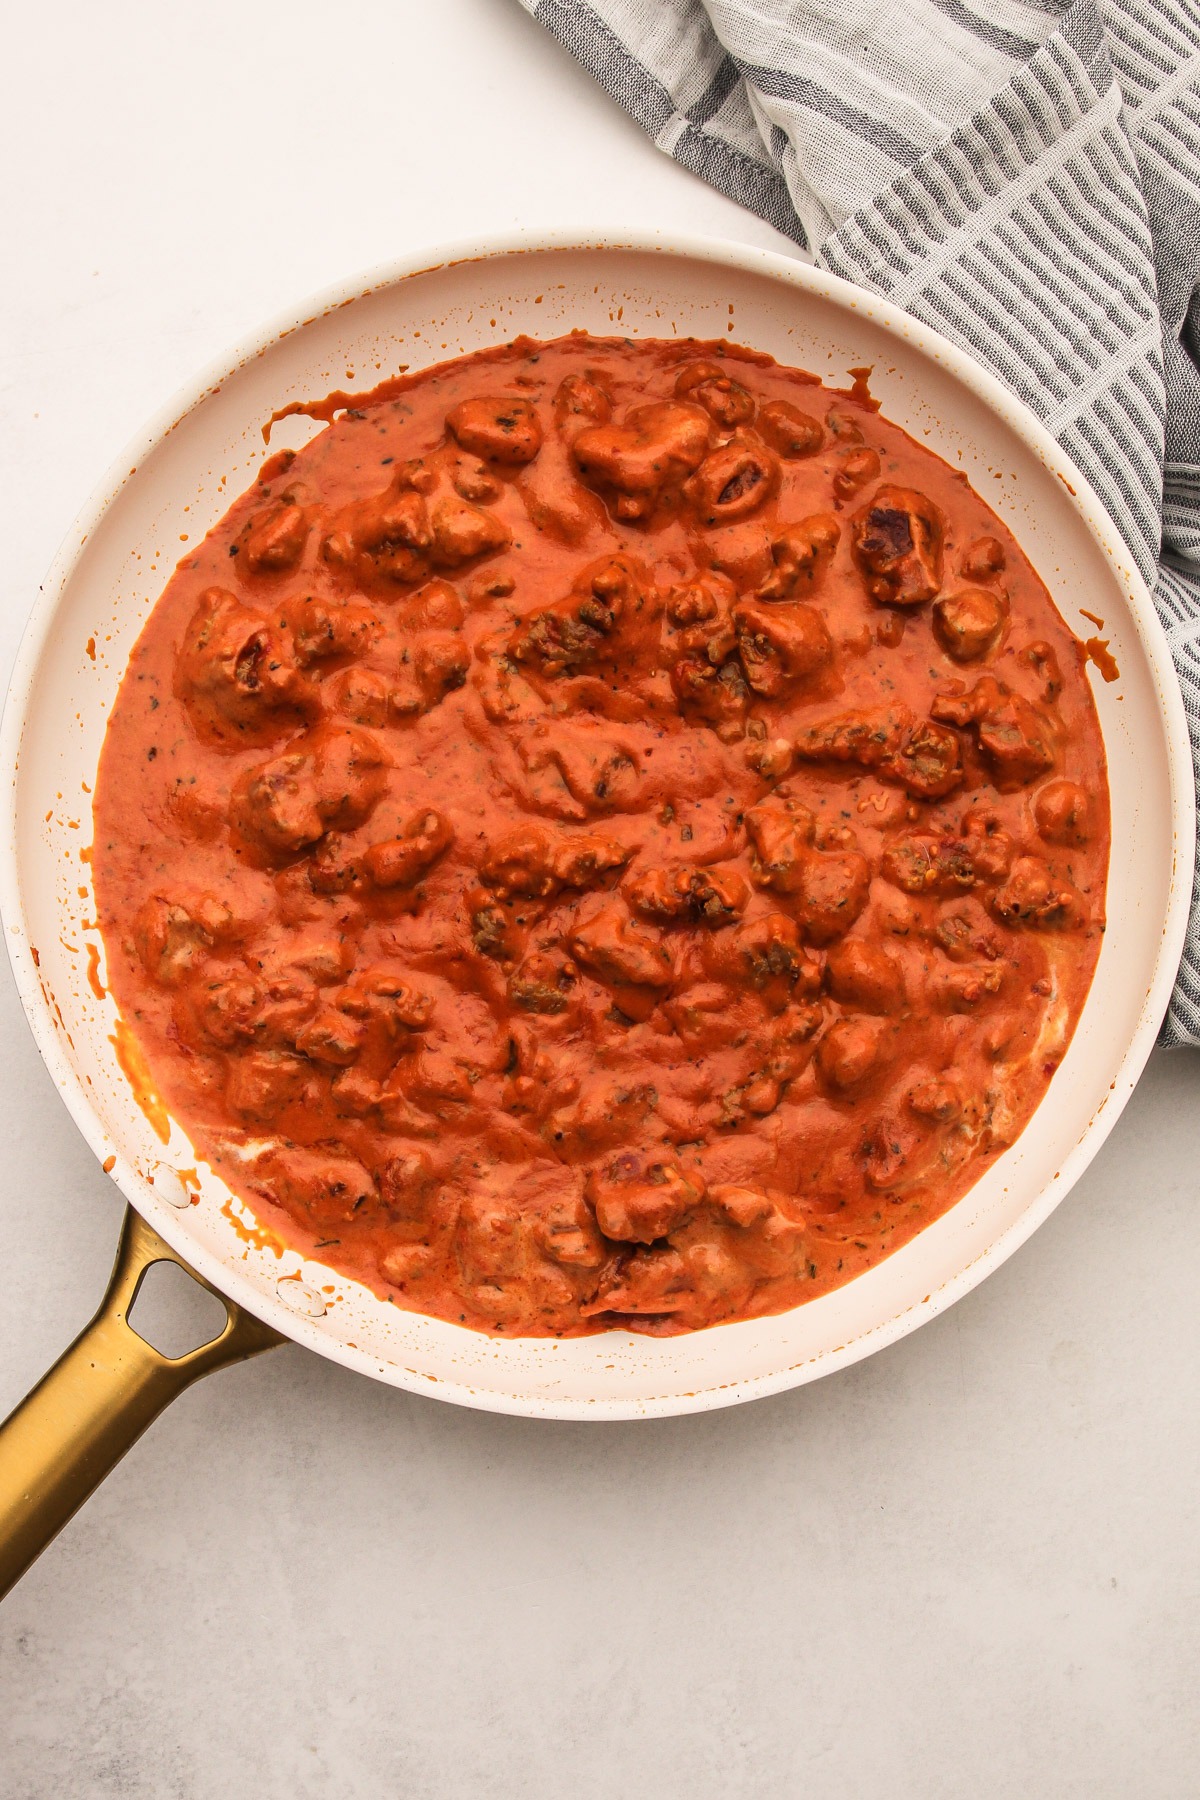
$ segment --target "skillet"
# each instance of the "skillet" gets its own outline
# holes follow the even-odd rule
[[[71,530],[33,611],[12,678],[0,742],[8,783],[0,858],[0,904],[13,971],[35,1038],[75,1122],[130,1204],[111,1286],[94,1321],[0,1431],[0,1594],[7,1589],[170,1398],[207,1371],[288,1338],[374,1378],[461,1404],[546,1418],[626,1419],[705,1410],[794,1387],[883,1348],[947,1307],[1010,1255],[1067,1194],[1116,1122],[1151,1049],[1183,947],[1194,849],[1194,790],[1183,704],[1150,596],[1096,495],[1031,413],[960,350],[885,302],[794,260],[728,243],[666,236],[618,242],[555,238],[452,247],[350,281],[261,333],[183,392],[118,462]],[[180,1128],[141,1098],[112,1003],[89,977],[102,955],[89,879],[90,799],[106,723],[129,653],[181,549],[215,524],[267,453],[260,426],[277,408],[526,333],[549,338],[576,327],[604,334],[726,336],[839,382],[865,364],[885,414],[959,467],[1017,535],[1072,629],[1084,607],[1102,617],[1121,678],[1095,692],[1109,765],[1113,826],[1106,937],[1095,979],[1068,1054],[1026,1131],[958,1204],[901,1250],[845,1287],[785,1314],[661,1340],[616,1331],[574,1340],[494,1339],[394,1307],[312,1259],[279,1248],[196,1155]],[[162,1259],[177,1261],[226,1303],[227,1325],[215,1340],[176,1360],[159,1355],[127,1323],[144,1272]],[[304,442],[319,426],[290,417],[273,434],[271,450]]]

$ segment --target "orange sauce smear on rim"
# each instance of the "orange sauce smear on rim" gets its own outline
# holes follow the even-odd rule
[[[118,1062],[132,1089],[137,1103],[161,1141],[165,1144],[169,1142],[171,1133],[170,1117],[155,1084],[142,1048],[135,1034],[123,1019],[117,1019],[115,1031],[110,1036]]]

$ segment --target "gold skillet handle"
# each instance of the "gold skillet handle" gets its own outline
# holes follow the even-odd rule
[[[285,1341],[275,1330],[240,1309],[192,1271],[132,1208],[126,1211],[118,1253],[108,1289],[93,1320],[0,1428],[0,1598],[7,1592],[156,1417],[190,1383],[217,1368],[248,1357]],[[212,1341],[176,1359],[163,1356],[134,1331],[127,1318],[148,1268],[166,1259],[176,1263],[220,1300],[228,1312],[224,1329]]]

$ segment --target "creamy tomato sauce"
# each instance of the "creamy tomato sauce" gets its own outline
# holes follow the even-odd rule
[[[1109,818],[1104,753],[1080,648],[1012,535],[958,473],[877,413],[860,383],[846,393],[730,345],[574,336],[549,344],[522,340],[403,379],[348,406],[298,454],[279,453],[167,585],[134,651],[109,726],[96,799],[94,869],[110,984],[162,1097],[214,1169],[285,1239],[405,1306],[496,1334],[573,1335],[620,1325],[665,1334],[786,1309],[851,1279],[944,1212],[1021,1131],[1058,1066],[1088,990],[1103,930]]]

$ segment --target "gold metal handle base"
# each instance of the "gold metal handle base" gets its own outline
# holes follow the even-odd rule
[[[274,1329],[246,1313],[198,1276],[131,1207],[126,1213],[112,1278],[94,1319],[0,1427],[0,1599],[7,1592],[155,1418],[175,1398],[196,1379],[227,1364],[250,1357],[285,1340]],[[166,1357],[144,1340],[127,1321],[146,1271],[161,1261],[172,1261],[220,1300],[227,1313],[225,1328],[211,1341],[177,1358]]]

